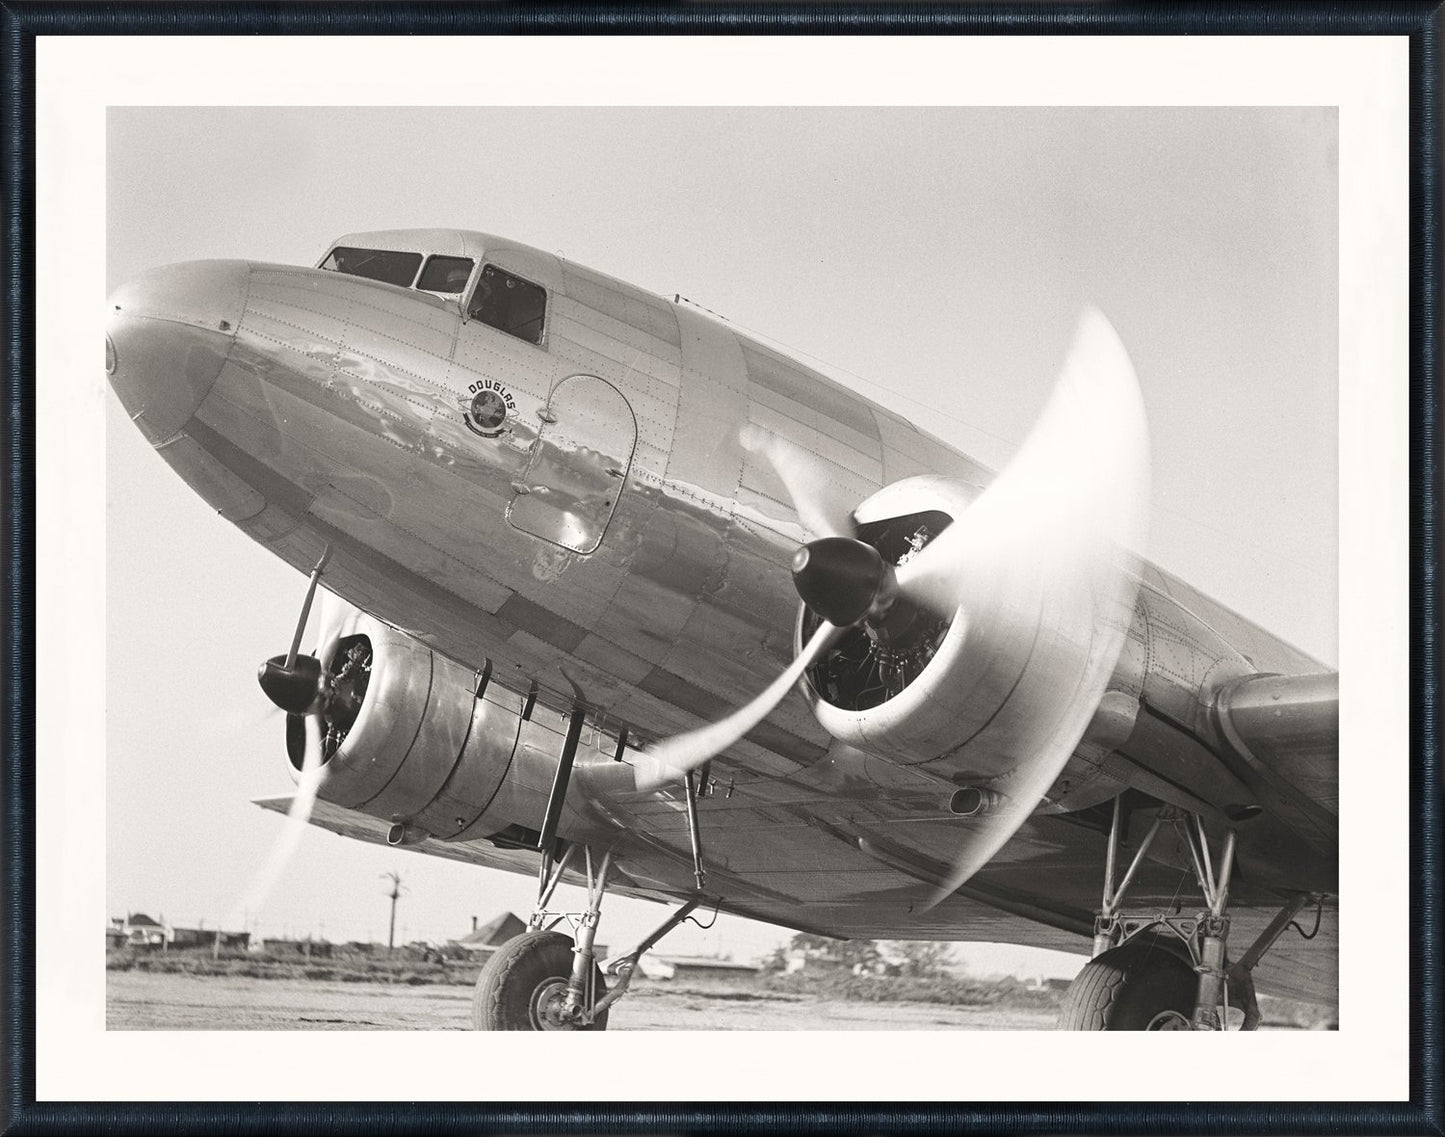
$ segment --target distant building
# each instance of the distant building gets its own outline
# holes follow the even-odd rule
[[[485,924],[479,926],[476,917],[472,917],[472,932],[452,942],[469,957],[484,961],[502,944],[527,931],[527,925],[512,912],[507,911]]]
[[[248,949],[250,936],[250,932],[228,932],[202,928],[190,928],[172,927],[171,949],[212,949],[239,950],[244,951]]]
[[[754,980],[761,970],[758,965],[714,956],[656,955],[643,955],[639,967],[647,978],[706,985],[711,984],[732,984],[740,980]]]
[[[215,931],[208,932],[203,929],[172,927],[171,946],[176,949],[183,949],[213,946],[215,938]]]
[[[170,930],[162,923],[143,913],[132,913],[123,918],[113,918],[107,930],[107,947],[115,942],[117,946],[146,949],[165,950],[171,939]]]
[[[785,955],[785,974],[806,971],[810,974],[824,974],[851,973],[857,970],[853,962],[840,958],[828,956],[816,951],[809,950],[789,949]]]
[[[476,917],[472,917],[472,931],[464,936],[448,942],[446,948],[457,959],[457,952],[466,958],[483,963],[502,945],[527,931],[527,924],[512,912],[508,911],[484,924],[479,924]],[[593,950],[599,962],[607,957],[607,946],[595,942]]]
[[[260,947],[271,956],[306,958],[328,958],[332,955],[333,945],[327,941],[311,939],[266,938]]]

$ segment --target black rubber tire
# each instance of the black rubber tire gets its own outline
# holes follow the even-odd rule
[[[603,1011],[591,1025],[547,1024],[538,1011],[538,1000],[547,988],[565,987],[573,966],[573,941],[561,933],[550,931],[526,932],[508,941],[496,950],[481,971],[474,992],[472,1008],[473,1029],[489,1031],[573,1030],[605,1030],[609,1011]],[[601,970],[594,964],[595,995],[600,998],[606,989]]]
[[[1198,977],[1188,962],[1150,937],[1130,942],[1110,950],[1089,961],[1069,987],[1061,1011],[1057,1029],[1083,1031],[1149,1030],[1156,1017],[1170,1011],[1191,1020],[1198,988]]]

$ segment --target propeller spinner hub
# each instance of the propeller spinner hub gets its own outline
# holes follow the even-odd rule
[[[324,677],[321,663],[315,656],[297,654],[290,668],[286,666],[287,656],[279,655],[264,662],[258,670],[258,681],[264,692],[277,707],[291,714],[301,715],[312,711],[321,700],[324,688]]]
[[[825,537],[803,546],[795,553],[792,564],[793,581],[799,595],[807,606],[830,623],[843,628],[885,611],[896,593],[896,582],[893,571],[874,547],[862,541],[843,537]]]

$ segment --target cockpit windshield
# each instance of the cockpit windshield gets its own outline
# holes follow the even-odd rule
[[[468,316],[530,343],[540,344],[543,336],[546,305],[546,290],[492,264],[484,264],[475,290],[468,305]]]
[[[464,289],[471,275],[475,263],[471,258],[441,255],[431,255],[416,284],[417,289],[451,295],[457,295]]]
[[[362,277],[404,287],[412,286],[422,261],[421,253],[391,251],[338,246],[334,248],[320,267],[325,269]]]

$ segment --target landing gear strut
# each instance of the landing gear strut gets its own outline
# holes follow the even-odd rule
[[[570,976],[575,958],[572,940],[556,931],[530,931],[502,944],[483,968],[473,996],[473,1025],[478,1030],[605,1030],[607,1011],[585,1016],[569,1005]],[[600,971],[593,963],[590,972],[595,991],[603,987]]]
[[[590,848],[583,848],[586,878],[586,906],[581,912],[551,912],[547,907],[562,877],[574,861],[578,846],[569,845],[559,862],[544,854],[539,879],[539,897],[526,933],[502,945],[483,968],[473,997],[473,1025],[480,1030],[605,1030],[608,1005],[605,982],[592,950],[612,856],[607,851],[596,864]],[[565,920],[575,928],[572,940],[554,929]]]
[[[482,969],[473,998],[473,1028],[479,1030],[606,1030],[609,1008],[627,992],[642,955],[691,915],[703,900],[700,896],[688,900],[631,951],[599,964],[594,953],[595,935],[611,857],[604,853],[595,871],[593,851],[583,848],[587,885],[587,906],[582,912],[553,912],[546,908],[562,876],[574,860],[577,846],[569,846],[559,862],[544,857],[538,903],[526,932],[502,945]],[[567,920],[575,930],[573,939],[553,929]],[[611,990],[607,989],[604,972],[617,980]]]
[[[702,890],[706,881],[697,808],[697,784],[691,771],[684,782],[696,893],[629,953],[600,962],[596,959],[595,936],[612,861],[610,849],[597,856],[590,847],[567,843],[560,858],[555,857],[555,831],[582,716],[574,713],[544,822],[537,900],[527,932],[500,946],[480,972],[473,1000],[473,1027],[478,1030],[605,1030],[610,1007],[628,990],[642,955],[691,915],[703,901]],[[559,911],[548,908],[564,874],[576,866],[580,849],[586,889],[586,905],[582,911]],[[565,920],[573,930],[572,939],[556,930]],[[604,974],[616,980],[609,991]]]
[[[1071,985],[1059,1017],[1060,1030],[1225,1030],[1230,1005],[1243,1010],[1242,1030],[1257,1030],[1260,1018],[1252,977],[1253,968],[1304,905],[1320,898],[1303,893],[1293,896],[1240,959],[1231,965],[1226,948],[1230,923],[1227,907],[1236,844],[1234,830],[1227,831],[1216,856],[1212,856],[1203,820],[1198,814],[1161,810],[1152,821],[1121,880],[1115,886],[1116,864],[1123,820],[1121,799],[1116,797],[1107,849],[1102,904],[1095,920],[1094,956]],[[1126,890],[1165,820],[1180,821],[1205,908],[1191,916],[1153,911],[1126,911],[1122,905]]]

